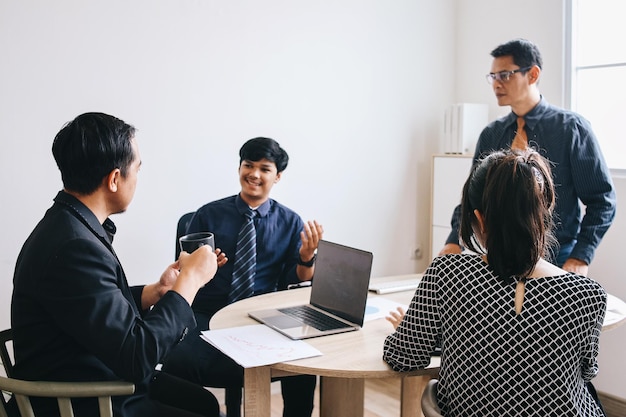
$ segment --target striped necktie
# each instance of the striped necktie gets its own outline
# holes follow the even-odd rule
[[[254,279],[256,271],[256,232],[253,220],[257,212],[253,210],[248,210],[245,214],[246,218],[239,232],[238,237],[235,255],[235,260],[232,278],[231,288],[228,299],[229,304],[244,298],[252,297],[254,291]]]
[[[511,149],[518,150],[525,150],[528,146],[528,140],[527,135],[525,129],[525,121],[522,117],[518,117],[517,122],[517,129],[516,134],[511,145]]]

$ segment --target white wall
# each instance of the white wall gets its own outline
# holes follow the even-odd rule
[[[85,2],[78,0],[0,0],[0,140],[2,144],[0,185],[3,195],[0,211],[0,328],[8,327],[12,271],[19,248],[62,185],[50,151],[52,139],[63,123],[86,111],[106,111],[136,125],[143,163],[137,195],[128,212],[114,217],[119,230],[115,245],[132,284],[152,281],[173,257],[173,235],[179,215],[208,201],[237,192],[237,150],[246,139],[259,135],[274,137],[289,151],[291,163],[272,195],[308,219],[316,218],[325,225],[327,239],[374,251],[374,275],[398,274],[424,270],[428,260],[410,261],[409,250],[417,243],[428,246],[430,155],[435,152],[443,108],[454,101],[489,103],[491,119],[509,110],[498,108],[484,77],[491,65],[490,49],[514,37],[526,37],[538,43],[545,57],[541,92],[552,104],[563,105],[563,0],[511,2],[488,0],[350,0],[314,2],[235,0],[231,1],[151,0]],[[617,263],[626,214],[620,209],[590,271],[611,293],[626,299],[626,288]],[[626,399],[625,366],[621,352],[626,336],[626,326],[603,334],[597,388]],[[617,180],[618,196],[626,192],[626,179]]]
[[[491,0],[457,0],[457,14],[456,53],[457,59],[456,100],[463,102],[489,103],[490,107],[490,117],[494,119],[509,112],[509,107],[498,107],[491,87],[485,79],[485,75],[490,72],[492,60],[490,53],[496,46],[514,38],[526,38],[537,44],[542,54],[544,64],[540,84],[541,93],[551,103],[559,106],[563,105],[563,70],[564,16],[562,0],[532,0],[520,2],[506,2]]]
[[[180,215],[206,202],[238,192],[238,149],[248,138],[263,135],[277,139],[290,154],[291,162],[272,196],[307,218],[322,221],[328,239],[374,252],[373,276],[423,271],[428,260],[410,260],[410,249],[417,243],[428,245],[430,155],[435,151],[443,107],[453,100],[454,2],[361,0],[313,2],[236,0],[232,1],[150,0],[87,2],[77,0],[0,0],[0,138],[2,142],[0,187],[4,196],[1,208],[0,261],[0,327],[8,327],[12,270],[21,245],[62,185],[50,151],[53,137],[65,122],[86,111],[106,111],[136,126],[143,164],[135,200],[126,214],[114,216],[118,229],[115,246],[132,284],[154,281],[173,257],[175,225]]]

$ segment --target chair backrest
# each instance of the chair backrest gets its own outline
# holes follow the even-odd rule
[[[183,215],[179,220],[177,226],[175,246],[175,256],[174,260],[178,259],[180,252],[179,238],[187,233],[188,227],[195,212],[191,212]]]
[[[12,376],[13,366],[12,351],[9,350],[10,346],[12,347],[12,329],[8,329],[0,331],[0,361],[3,365],[6,376],[10,377]]]
[[[12,375],[14,362],[12,355],[12,329],[8,329],[0,331],[0,362],[2,363],[4,370],[4,376],[11,377]],[[3,417],[2,412],[10,400],[12,394],[0,392],[0,417]],[[2,376],[1,371],[0,376]]]
[[[95,382],[58,382],[36,381],[24,381],[0,376],[0,390],[10,393],[15,397],[21,417],[35,417],[29,397],[52,397],[57,399],[61,417],[74,417],[71,402],[71,398],[84,398],[89,397],[98,399],[99,417],[113,417],[111,397],[130,395],[134,393],[135,388],[132,383],[119,381]],[[0,417],[8,417],[7,411],[4,404],[0,404]]]
[[[424,417],[443,417],[443,416],[437,402],[437,391],[438,379],[431,379],[427,384],[422,395],[421,400],[421,406]]]

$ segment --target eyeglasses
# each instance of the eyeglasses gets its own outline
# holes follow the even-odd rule
[[[523,73],[527,71],[532,68],[532,66],[517,69],[509,71],[504,71],[496,73],[490,73],[486,75],[487,83],[492,84],[496,80],[505,83],[509,81],[511,76],[519,72]]]

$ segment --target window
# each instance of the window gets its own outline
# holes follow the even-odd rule
[[[623,20],[626,15],[626,0],[569,0],[569,15],[571,19],[570,31],[571,41],[571,108],[582,115],[591,122],[609,167],[615,169],[626,170],[626,127],[620,123],[626,119],[626,49],[623,44],[626,37],[626,25]]]

